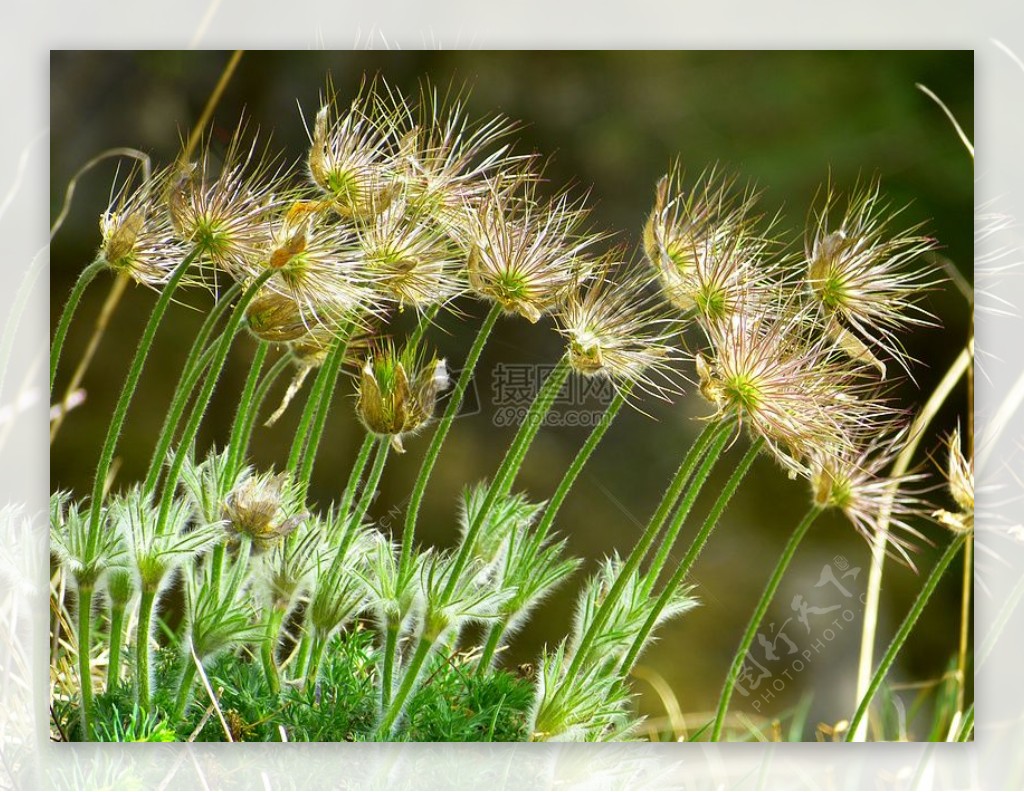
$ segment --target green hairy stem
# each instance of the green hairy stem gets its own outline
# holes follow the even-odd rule
[[[447,600],[451,596],[468,561],[479,533],[485,523],[490,510],[500,496],[507,493],[532,442],[547,416],[554,401],[560,392],[571,370],[567,358],[563,357],[548,376],[533,402],[486,494],[484,501],[464,537],[441,599]]]
[[[124,422],[157,330],[170,303],[175,290],[198,253],[196,248],[180,263],[163,289],[152,311],[139,343],[110,422],[96,471],[90,504],[88,550],[90,555],[95,552],[99,537],[101,512],[109,471]]]
[[[718,741],[721,736],[732,693],[758,629],[785,573],[801,541],[822,511],[820,507],[814,506],[808,512],[791,535],[778,562],[777,563],[748,624],[729,670],[718,705],[711,735],[711,741]]]
[[[101,261],[95,261],[81,272],[64,307],[51,343],[49,367],[49,389],[52,397],[54,383],[63,345],[72,321],[82,296],[88,286],[100,271],[104,269],[106,265]]]
[[[644,532],[625,562],[602,605],[598,609],[591,624],[576,648],[567,674],[570,678],[579,672],[589,652],[590,648],[606,622],[632,574],[636,571],[652,545],[698,461],[703,457],[709,444],[715,439],[724,437],[729,428],[725,425],[708,424],[694,442],[681,464]],[[715,460],[711,456],[711,465]]]
[[[257,345],[236,411],[228,444],[228,460],[225,469],[225,474],[229,480],[234,477],[244,464],[244,450],[242,446],[243,434],[247,417],[255,408],[253,402],[256,395],[260,377],[270,346],[262,340]]]
[[[658,618],[679,586],[688,574],[707,541],[711,533],[717,525],[729,502],[755,460],[764,446],[763,438],[757,438],[753,442],[724,487],[702,526],[673,575],[665,585],[663,591],[620,666],[620,675],[625,676],[633,667],[647,640],[653,632]],[[671,545],[671,539],[665,545]]]
[[[108,692],[114,689],[120,681],[121,653],[124,628],[125,605],[121,604],[113,604],[111,608],[111,613],[109,635],[109,651],[106,686]]]
[[[288,355],[282,355],[264,376],[253,398],[251,406],[247,413],[239,416],[240,424],[236,440],[231,443],[235,456],[235,467],[228,472],[230,476],[236,475],[247,457],[257,417],[270,390],[291,363]]]
[[[272,276],[273,272],[265,272],[253,282],[235,307],[227,326],[217,345],[215,355],[206,376],[203,386],[194,403],[191,417],[186,426],[168,470],[167,481],[160,503],[158,531],[162,531],[165,527],[176,490],[175,486],[205,413],[231,346],[245,315],[245,309],[263,285]]]
[[[408,571],[412,553],[417,519],[427,485],[449,430],[459,410],[483,349],[502,311],[499,305],[494,303],[477,333],[473,344],[463,364],[462,370],[449,398],[446,409],[434,432],[429,446],[426,452],[410,496],[402,537],[401,552],[399,564],[400,578]]]
[[[859,725],[864,718],[873,699],[900,652],[923,611],[940,582],[944,574],[959,552],[968,536],[958,534],[950,543],[940,560],[936,563],[874,673],[867,689],[859,704],[846,732],[845,741],[854,742]]]
[[[214,355],[218,341],[208,347],[206,345],[217,324],[240,291],[240,287],[236,283],[217,301],[195,337],[174,393],[150,461],[146,479],[142,489],[149,494],[156,491],[167,454],[188,402],[203,372],[209,365]]]
[[[80,688],[80,717],[83,739],[87,741],[92,740],[91,715],[93,703],[93,691],[91,667],[91,629],[93,589],[92,585],[78,585],[78,621],[77,630],[78,652],[78,665]]]

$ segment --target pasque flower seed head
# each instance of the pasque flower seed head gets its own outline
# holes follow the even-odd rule
[[[534,322],[561,303],[570,289],[585,279],[594,264],[583,255],[603,235],[585,232],[582,227],[587,215],[582,201],[573,201],[564,193],[548,201],[538,200],[535,182],[525,180],[513,192],[494,185],[471,221],[471,244],[467,268],[470,287],[477,295],[501,305],[506,312],[518,314]]]
[[[879,184],[876,180],[853,190],[841,212],[837,209],[841,198],[830,186],[826,188],[824,204],[817,212],[807,232],[805,285],[808,293],[827,319],[826,329],[844,352],[857,360],[877,368],[885,375],[885,362],[877,356],[880,352],[907,368],[907,358],[897,335],[898,330],[909,325],[930,324],[931,317],[919,304],[922,296],[935,282],[934,268],[912,266],[915,260],[935,247],[934,241],[920,235],[915,228],[892,232],[891,227],[897,215],[881,198]]]
[[[173,271],[187,255],[187,248],[175,237],[169,218],[160,209],[159,198],[168,178],[168,172],[164,171],[144,181],[138,170],[133,170],[111,198],[109,207],[99,218],[101,241],[98,257],[114,271],[126,274],[139,283],[156,288],[166,283]]]
[[[645,391],[664,395],[670,382],[672,364],[679,356],[673,341],[681,329],[680,324],[668,316],[668,308],[657,295],[648,289],[652,277],[647,271],[634,265],[621,267],[621,251],[616,251],[596,262],[597,275],[570,292],[555,314],[559,332],[566,338],[570,363],[575,371],[585,376],[604,376],[617,385],[637,384]]]

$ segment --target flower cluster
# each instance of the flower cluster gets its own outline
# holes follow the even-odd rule
[[[876,183],[854,190],[840,219],[834,218],[838,195],[829,189],[824,206],[815,214],[804,258],[771,255],[776,246],[755,210],[757,194],[714,170],[701,174],[692,189],[686,190],[678,167],[658,183],[654,207],[644,232],[644,249],[666,299],[700,327],[702,341],[695,357],[701,394],[714,406],[717,418],[731,418],[761,438],[790,475],[809,479],[818,505],[839,507],[863,535],[872,536],[882,521],[915,535],[905,517],[921,511],[920,504],[906,487],[894,502],[900,480],[887,479],[886,472],[906,441],[905,421],[887,398],[886,358],[894,358],[903,369],[909,364],[896,335],[897,328],[928,321],[918,301],[933,277],[930,268],[912,269],[909,263],[932,244],[912,230],[893,233]],[[905,538],[895,537],[892,542],[905,557]]]

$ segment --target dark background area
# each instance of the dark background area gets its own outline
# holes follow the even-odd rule
[[[875,173],[906,225],[923,222],[948,259],[973,281],[972,161],[939,109],[914,86],[922,82],[943,99],[971,136],[973,120],[973,52],[246,52],[214,115],[213,139],[225,140],[243,112],[290,158],[300,158],[308,142],[302,118],[311,119],[328,72],[344,100],[354,95],[364,75],[381,74],[408,95],[424,77],[441,86],[467,83],[472,116],[501,112],[521,121],[520,148],[554,156],[546,174],[555,185],[569,182],[591,190],[596,226],[618,232],[617,241],[637,245],[656,182],[678,155],[692,173],[717,162],[756,182],[764,190],[763,209],[784,211],[783,227],[798,247],[814,195],[830,174],[841,188]],[[54,52],[51,63],[51,217],[57,217],[69,179],[86,161],[108,147],[134,146],[151,154],[156,164],[170,162],[202,110],[230,55],[222,52]],[[762,459],[737,495],[693,572],[702,606],[662,629],[660,642],[641,661],[666,679],[693,729],[714,705],[741,632],[788,534],[808,506],[809,488]],[[860,627],[858,595],[865,590],[870,551],[841,515],[828,515],[810,532],[764,623],[784,630],[801,651],[823,644],[801,672],[784,678],[785,659],[765,665],[783,685],[769,700],[736,696],[733,709],[780,717],[804,696],[813,696],[807,739],[818,721],[834,722],[851,714]],[[614,549],[628,553],[709,408],[691,385],[672,405],[651,400],[619,417],[563,507],[557,526],[588,566]],[[456,496],[462,486],[493,474],[515,429],[495,425],[491,378],[498,363],[555,363],[562,347],[549,322],[501,321],[480,362],[477,384],[482,410],[456,422],[429,489],[420,521],[421,541],[446,546],[455,536]],[[86,378],[87,402],[70,416],[51,451],[51,486],[87,493],[110,412],[154,295],[130,286]],[[209,301],[190,293],[166,320],[128,417],[119,451],[121,484],[141,476],[186,352]],[[85,175],[51,251],[51,325],[80,270],[91,260],[99,241],[97,218],[105,208],[116,166],[110,161]],[[920,363],[896,394],[906,406],[922,403],[961,349],[970,329],[970,309],[952,285],[944,284],[926,299],[942,326],[915,330],[905,343]],[[938,679],[956,650],[960,576],[951,574],[922,619],[892,678],[901,683]],[[363,432],[354,419],[351,383],[339,389],[314,476],[314,496],[324,504],[339,494]],[[552,427],[540,433],[516,485],[538,500],[550,495],[588,430]],[[526,662],[566,632],[579,577],[540,608],[508,653],[509,663]],[[798,623],[789,605],[796,595],[824,608],[845,600],[833,588],[815,588],[823,565],[863,569],[847,580],[857,617],[827,641],[824,631],[840,612],[810,618],[811,632]],[[199,441],[204,445],[225,437],[253,346],[246,340],[237,345]],[[373,511],[379,518],[402,505],[427,444],[423,437],[407,441],[408,454],[391,457]],[[890,565],[886,570],[879,653],[922,582],[911,570]],[[465,355],[485,308],[465,300],[466,320],[445,316],[430,338],[454,368]],[[87,293],[64,349],[58,390],[80,357],[107,290],[103,278]],[[261,467],[282,466],[301,407],[301,398],[273,429],[257,430],[253,461]],[[939,459],[942,438],[966,413],[966,395],[958,390],[923,442],[921,451]],[[679,558],[729,469],[728,461],[719,467],[680,538]],[[642,711],[661,718],[665,708],[646,681],[636,681]],[[943,530],[924,522],[920,528],[942,548]],[[918,566],[925,570],[937,556],[936,548],[923,548]],[[737,462],[745,440],[729,452]]]

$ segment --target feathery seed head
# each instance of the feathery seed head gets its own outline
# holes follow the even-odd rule
[[[302,320],[308,329],[318,324],[335,326],[347,317],[367,311],[380,311],[380,299],[371,274],[363,264],[356,237],[351,227],[328,221],[322,210],[312,209],[307,202],[296,202],[270,228],[268,252],[260,258],[261,267],[273,271],[266,283],[266,290],[287,297],[299,308]]]
[[[256,137],[248,144],[244,143],[245,127],[240,125],[232,137],[220,166],[216,166],[208,142],[197,162],[181,164],[169,182],[166,197],[170,218],[178,236],[184,242],[198,248],[201,261],[208,262],[237,280],[244,280],[254,275],[256,266],[268,244],[269,222],[274,211],[289,199],[280,189],[282,173],[275,158],[258,149]]]
[[[417,432],[426,425],[433,416],[438,394],[448,386],[449,381],[444,359],[423,356],[418,348],[406,345],[400,352],[389,342],[382,345],[366,358],[359,377],[357,414],[368,431],[378,435],[389,436],[393,447],[399,453],[404,453],[403,436]]]
[[[461,253],[452,240],[437,223],[403,199],[397,199],[370,222],[356,222],[356,235],[366,269],[376,280],[380,289],[402,309],[407,305],[420,309],[449,301],[463,290]]]
[[[907,537],[923,538],[908,520],[924,513],[919,483],[923,477],[921,473],[910,473],[894,477],[885,474],[908,440],[907,425],[892,423],[887,431],[883,431],[873,440],[855,449],[831,453],[815,450],[811,452],[809,460],[809,478],[815,503],[822,508],[836,508],[842,511],[861,535],[872,542],[883,520],[888,525],[889,542],[901,560],[913,566],[908,552],[917,548]]]
[[[387,107],[386,99],[393,95],[384,83],[381,90],[374,81],[368,87],[365,83],[347,110],[342,113],[337,112],[335,91],[329,82],[321,107],[314,120],[308,166],[311,180],[328,198],[333,209],[343,217],[350,219],[370,219],[388,206],[397,189],[394,173],[394,140],[398,109]]]
[[[582,200],[573,201],[564,193],[544,203],[537,201],[534,182],[525,181],[513,192],[504,191],[494,184],[472,219],[471,244],[467,266],[470,287],[479,297],[499,303],[508,313],[517,313],[534,322],[561,303],[569,289],[585,279],[594,265],[583,257],[583,252],[603,236],[583,231],[581,227],[587,215]]]
[[[668,317],[664,303],[648,290],[651,279],[649,272],[635,266],[626,266],[619,275],[615,272],[619,259],[613,255],[598,262],[599,276],[571,292],[555,314],[559,332],[567,339],[569,360],[574,370],[586,376],[604,376],[616,383],[637,383],[646,391],[664,395],[666,382],[672,362],[679,355],[670,340],[681,330],[679,324]]]
[[[417,104],[412,108],[402,99],[392,99],[388,106],[401,108],[401,124],[398,176],[403,183],[409,202],[448,231],[456,233],[465,225],[467,207],[473,207],[488,194],[491,184],[498,185],[517,180],[527,172],[533,157],[511,154],[509,145],[503,142],[519,127],[516,123],[500,115],[482,121],[470,121],[465,108],[467,97],[465,92],[448,90],[442,97],[436,86],[422,85]]]
[[[803,460],[814,449],[835,452],[850,447],[858,427],[874,426],[886,412],[884,405],[865,397],[866,386],[846,362],[831,354],[828,344],[808,338],[807,314],[772,308],[761,314],[738,314],[728,324],[712,326],[710,335],[714,352],[712,360],[699,356],[697,362],[701,393],[716,406],[720,415],[731,414],[765,439],[775,455],[791,473],[807,473]]]
[[[135,186],[136,174],[134,170],[112,197],[108,208],[100,217],[101,244],[98,256],[113,270],[127,274],[139,283],[153,287],[165,284],[174,269],[187,255],[186,248],[175,237],[167,215],[158,211],[154,194],[158,195],[167,177],[167,173],[161,173]]]
[[[644,230],[644,248],[646,256],[656,272],[666,299],[682,311],[694,313],[702,322],[712,324],[725,321],[741,309],[763,299],[770,290],[781,267],[764,261],[764,255],[772,242],[754,227],[760,219],[753,211],[757,196],[749,187],[738,192],[735,179],[712,169],[701,174],[691,190],[684,189],[682,169],[677,165],[657,183],[655,204]]]
[[[898,214],[880,196],[880,186],[877,179],[852,191],[840,213],[838,207],[840,197],[829,186],[826,190],[824,204],[816,213],[806,235],[806,289],[812,300],[830,321],[827,328],[840,348],[853,358],[878,368],[885,375],[885,363],[875,355],[879,350],[906,368],[906,356],[896,332],[909,325],[931,324],[931,316],[919,306],[920,297],[936,282],[934,270],[929,267],[910,269],[912,263],[919,255],[935,249],[934,241],[919,235],[917,227],[893,232],[890,227]]]

